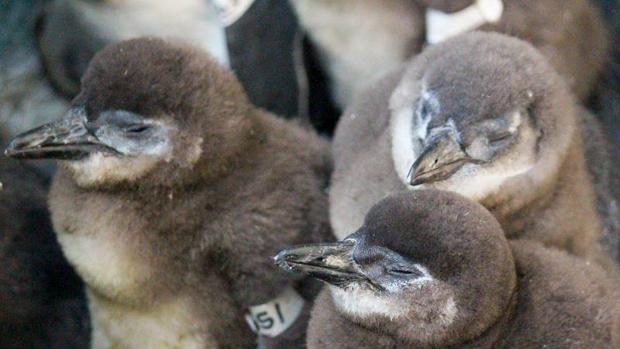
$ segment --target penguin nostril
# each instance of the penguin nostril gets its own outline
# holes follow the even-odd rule
[[[299,256],[295,254],[286,254],[277,258],[283,261],[288,262],[296,260],[300,257]]]

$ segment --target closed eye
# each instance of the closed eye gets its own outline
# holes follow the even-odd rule
[[[419,274],[419,272],[415,270],[406,269],[402,268],[394,268],[389,270],[390,273],[393,274],[408,275]]]
[[[510,138],[513,135],[510,133],[502,133],[504,134],[497,135],[493,137],[489,138],[489,143],[497,143],[505,140]]]
[[[149,126],[147,125],[135,125],[127,128],[126,127],[126,132],[129,133],[138,134],[143,132],[149,129]]]

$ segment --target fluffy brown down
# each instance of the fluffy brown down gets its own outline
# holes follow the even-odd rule
[[[532,90],[534,102],[529,112],[540,134],[538,142],[536,163],[530,171],[511,178],[480,202],[492,212],[502,225],[507,237],[533,239],[564,249],[574,254],[590,257],[614,269],[613,264],[597,243],[601,230],[601,219],[596,210],[596,197],[584,157],[583,139],[579,127],[582,109],[578,108],[563,83],[533,47],[521,41],[499,34],[471,33],[430,48],[403,69],[389,75],[366,92],[359,101],[345,112],[337,128],[333,145],[335,166],[330,193],[330,209],[331,221],[337,235],[341,235],[340,228],[355,229],[371,206],[387,195],[407,188],[395,173],[392,155],[392,134],[389,125],[393,117],[390,100],[397,86],[407,80],[418,79],[431,70],[443,92],[457,94],[458,98],[442,98],[442,110],[462,111],[465,107],[481,114],[505,112],[526,89]],[[475,72],[468,72],[469,63],[474,61],[483,66],[491,63],[501,74],[480,75]],[[413,105],[420,92],[416,89],[407,92]],[[449,74],[441,74],[442,67],[453,67],[454,71]],[[479,98],[481,94],[493,98]]]
[[[205,348],[252,348],[255,344],[255,337],[244,320],[244,314],[249,306],[261,304],[276,297],[293,279],[273,265],[271,257],[287,245],[323,240],[329,236],[325,188],[330,166],[326,141],[292,124],[251,106],[235,77],[208,57],[190,48],[148,38],[128,41],[108,47],[95,56],[83,80],[81,92],[73,102],[73,106],[84,106],[90,119],[107,109],[123,109],[151,117],[168,117],[180,128],[175,144],[175,157],[168,162],[163,162],[140,180],[86,187],[78,187],[67,167],[61,165],[53,182],[49,200],[54,227],[61,241],[79,238],[101,242],[103,248],[114,252],[110,267],[124,266],[126,272],[120,287],[95,274],[77,259],[71,261],[87,283],[91,302],[117,307],[119,314],[130,310],[151,309],[176,299],[189,299],[194,318],[192,324],[205,340]],[[303,337],[304,319],[269,346],[291,347]],[[110,338],[122,342],[123,338]]]
[[[380,315],[361,318],[344,313],[334,302],[330,289],[324,289],[315,302],[308,331],[308,349],[460,348],[614,348],[620,345],[620,287],[602,268],[583,259],[532,241],[518,240],[507,242],[497,222],[484,208],[454,194],[436,191],[421,191],[391,196],[377,204],[369,213],[362,230],[379,246],[394,250],[394,246],[400,246],[399,253],[426,266],[433,276],[455,290],[456,318],[442,333],[435,333],[435,342],[421,343],[420,338],[428,338],[425,327],[413,322],[414,314],[391,318]],[[432,292],[432,285],[411,292],[403,291],[401,297],[410,297],[413,311],[425,292]],[[509,246],[512,253],[500,253]],[[500,298],[498,289],[504,289]]]

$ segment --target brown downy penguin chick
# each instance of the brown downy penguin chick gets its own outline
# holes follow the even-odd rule
[[[396,68],[414,53],[421,49],[423,34],[423,16],[418,6],[411,0],[394,0],[390,1],[372,0],[290,0],[298,16],[300,23],[317,49],[322,64],[330,80],[332,96],[340,108],[344,108],[350,104],[361,89],[384,74]]]
[[[558,250],[545,248],[539,243],[523,240],[507,241],[499,224],[484,207],[453,193],[431,190],[422,190],[388,197],[373,207],[367,215],[363,226],[341,242],[307,245],[282,251],[275,259],[284,269],[305,273],[329,284],[315,301],[308,332],[308,349],[457,348],[618,348],[620,344],[620,317],[619,286],[597,265]]]
[[[542,56],[528,43],[501,34],[477,32],[463,35],[429,48],[404,69],[387,77],[346,113],[341,120],[333,144],[335,167],[330,194],[330,217],[336,235],[341,238],[361,224],[365,214],[373,204],[389,194],[403,190],[430,187],[457,192],[484,205],[497,217],[508,237],[532,239],[608,263],[610,259],[599,251],[600,218],[596,211],[595,196],[584,158],[583,144],[578,122],[585,111],[577,106],[563,81]]]
[[[592,91],[605,65],[607,57],[608,38],[602,17],[597,7],[587,0],[415,0],[422,6],[426,6],[426,39],[428,43],[435,44],[446,39],[472,30],[495,31],[514,36],[532,43],[551,63],[560,74],[567,80],[570,87],[581,100],[587,99]]]
[[[53,231],[46,206],[46,192],[47,182],[42,175],[32,168],[21,164],[14,160],[2,157],[0,163],[0,348],[7,349],[40,348],[68,349],[88,347],[89,333],[88,311],[81,281],[64,258]],[[4,144],[1,138],[0,144]]]
[[[323,240],[329,235],[324,188],[329,167],[326,143],[317,136],[252,106],[233,74],[196,49],[146,37],[109,46],[95,56],[83,78],[81,91],[65,118],[22,134],[11,143],[6,153],[17,158],[61,158],[49,198],[53,225],[65,254],[87,284],[93,327],[93,348],[161,348],[167,346],[189,348],[252,348],[256,342],[244,315],[258,329],[264,346],[288,348],[303,340],[309,306],[292,286],[294,279],[274,266],[269,257],[286,245]]]

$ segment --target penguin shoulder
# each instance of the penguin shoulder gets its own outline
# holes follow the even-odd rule
[[[518,278],[518,297],[511,335],[505,340],[516,347],[527,348],[540,347],[544,344],[550,347],[583,347],[587,345],[595,347],[617,347],[620,343],[620,295],[618,282],[616,278],[596,264],[559,250],[544,247],[541,243],[523,240],[514,240],[510,242],[515,260]]]

